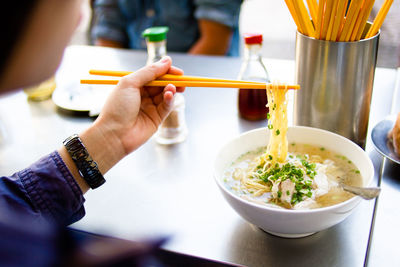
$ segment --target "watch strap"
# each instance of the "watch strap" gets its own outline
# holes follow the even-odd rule
[[[106,182],[103,176],[100,172],[97,164],[91,157],[88,152],[86,148],[77,134],[74,134],[66,139],[63,143],[68,152],[75,164],[77,168],[79,173],[82,177],[92,189],[94,189],[100,186]]]

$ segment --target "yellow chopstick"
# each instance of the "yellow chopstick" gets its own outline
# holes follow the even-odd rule
[[[378,33],[379,30],[382,25],[385,18],[393,2],[393,0],[386,0],[379,11],[372,25],[367,33],[365,39],[370,38]]]
[[[328,28],[325,40],[329,40],[331,39],[334,26],[335,22],[338,18],[337,16],[338,16],[337,12],[340,2],[341,1],[336,1],[338,2],[334,2],[332,8],[332,12],[330,18],[329,25],[328,23]]]
[[[339,0],[337,14],[337,19],[335,19],[335,21],[332,32],[331,37],[329,40],[332,41],[336,41],[340,32],[343,27],[345,21],[345,17],[346,9],[348,5],[348,1],[350,0]]]
[[[129,71],[119,71],[105,70],[101,70],[91,69],[93,70],[89,70],[89,74],[96,75],[110,76],[121,77],[125,76],[133,72]]]
[[[361,36],[365,25],[373,6],[374,0],[364,0],[363,6],[362,6],[360,11],[355,25],[351,35],[349,41],[355,41],[360,39],[356,37]]]
[[[298,15],[296,13],[294,9],[293,2],[290,0],[285,0],[286,4],[293,19],[297,27],[297,29],[300,33],[305,34],[303,29],[299,21]]]
[[[307,9],[303,0],[285,0],[289,10],[300,32],[306,35],[317,39],[342,42],[357,41],[363,38],[370,38],[377,34],[394,0],[386,0],[380,9],[373,23],[366,34],[365,29],[368,24],[368,19],[374,4],[376,0],[318,0],[306,0],[307,4]]]
[[[307,36],[314,36],[314,28],[312,24],[306,8],[305,7],[303,0],[293,0],[293,4],[295,12],[299,15],[299,20],[304,32]]]
[[[166,74],[157,78],[157,80],[150,82],[145,86],[165,86],[169,84],[173,84],[180,87],[212,87],[229,88],[252,89],[266,89],[266,83],[260,82],[245,81],[214,78],[192,76],[178,75]],[[100,70],[95,70],[93,69],[88,72],[93,75],[111,76],[118,77],[123,77],[133,72],[130,71],[122,71]],[[83,84],[95,84],[114,85],[118,84],[119,80],[93,79],[82,79],[81,82]],[[281,90],[287,87],[289,89],[300,89],[300,85],[286,85],[282,84],[278,86]]]
[[[194,81],[174,81],[160,80],[156,80],[146,84],[146,86],[161,86],[159,87],[165,86],[169,84],[172,84],[179,87],[206,87],[229,88],[252,89],[263,89],[265,90],[267,86],[274,86],[274,84],[270,84],[254,82],[216,82]],[[82,79],[80,84],[97,84],[110,85],[114,85],[118,84],[119,80],[104,80],[86,79]],[[278,87],[280,89],[292,89],[296,90],[300,89],[300,85],[291,85],[279,84]]]
[[[317,39],[321,39],[321,32],[323,24],[324,14],[324,10],[326,2],[326,0],[319,0],[318,7],[318,12],[317,17],[316,28],[314,36]]]
[[[338,41],[345,41],[349,39],[353,28],[355,23],[356,18],[357,18],[360,7],[360,2],[363,0],[353,0],[350,2],[350,6],[346,15],[346,19],[344,24],[343,29],[338,39]]]
[[[311,17],[313,21],[314,26],[316,25],[317,19],[318,5],[316,0],[306,0],[307,4]]]
[[[325,40],[327,35],[328,30],[331,17],[333,12],[334,4],[334,0],[327,0],[323,18],[323,23],[322,25],[320,39]]]
[[[368,0],[360,0],[359,5],[360,6],[357,6],[351,22],[350,27],[346,34],[345,39],[346,42],[350,41],[354,31],[355,29],[357,32],[358,28],[357,23],[359,23],[361,20],[362,13],[364,12],[363,9],[365,9],[366,1]]]
[[[194,76],[178,75],[166,74],[157,78],[157,80],[179,81],[194,81],[215,82],[222,82],[241,83],[248,83],[248,81],[234,80],[215,78],[202,77]],[[91,70],[90,69],[89,74],[96,75],[107,76],[122,77],[134,72],[128,71],[121,71],[99,70]]]
[[[375,0],[369,0],[369,2],[367,2],[367,8],[366,8],[362,18],[361,19],[360,28],[359,26],[358,31],[356,34],[355,40],[360,40],[364,31],[368,19],[372,10]]]

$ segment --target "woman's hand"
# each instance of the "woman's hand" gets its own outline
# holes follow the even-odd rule
[[[128,154],[147,141],[156,131],[161,122],[165,119],[170,112],[173,106],[173,96],[177,90],[174,85],[170,84],[164,88],[158,87],[142,87],[147,83],[166,73],[180,75],[184,73],[177,68],[171,67],[171,59],[165,56],[162,60],[138,71],[122,78],[117,86],[108,99],[96,123],[108,131],[112,131],[121,144],[124,155]],[[178,88],[178,91],[183,92],[184,88]]]
[[[183,92],[185,88],[177,88],[171,83],[164,88],[160,87],[145,87],[144,85],[162,75],[167,73],[171,74],[182,75],[182,70],[171,66],[171,59],[165,56],[162,60],[139,70],[122,78],[116,87],[109,96],[99,116],[92,126],[82,133],[80,137],[94,161],[96,161],[102,174],[106,173],[109,169],[125,156],[133,151],[146,142],[156,131],[161,123],[168,115],[172,109],[173,105],[173,97],[176,92]],[[69,157],[65,149],[61,148],[60,153],[63,158],[67,157],[66,162],[69,168],[76,169]],[[80,176],[76,179],[84,192],[88,189],[86,184],[82,184]]]

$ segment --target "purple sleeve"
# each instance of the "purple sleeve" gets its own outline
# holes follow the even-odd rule
[[[59,155],[56,151],[40,159],[29,167],[8,177],[0,177],[0,210],[10,210],[33,215],[39,217],[44,217],[60,225],[67,225],[77,221],[83,217],[85,213],[83,205],[84,199],[82,192],[72,175]]]

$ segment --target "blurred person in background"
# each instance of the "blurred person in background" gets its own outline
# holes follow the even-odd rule
[[[93,13],[91,27],[91,37],[95,45],[124,48],[141,49],[146,49],[146,43],[141,34],[147,28],[155,26],[169,26],[169,31],[167,37],[167,51],[178,52],[187,52],[191,54],[220,55],[239,56],[239,36],[238,25],[240,9],[242,0],[183,0],[179,1],[171,0],[93,0],[92,5]]]

